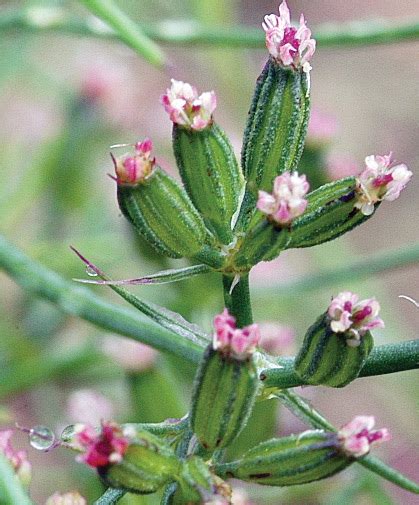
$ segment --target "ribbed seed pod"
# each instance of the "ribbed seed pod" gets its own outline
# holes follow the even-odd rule
[[[330,319],[326,313],[321,316],[308,330],[305,336],[303,344],[296,358],[295,365],[295,371],[306,383],[314,385],[324,385],[334,387],[343,387],[357,378],[365,362],[373,347],[373,339],[371,334],[368,330],[361,339],[358,346],[348,346],[346,333],[334,333],[330,326]]]
[[[234,218],[237,214],[244,189],[244,178],[235,156],[232,146],[222,129],[217,124],[213,123],[206,128],[199,131],[173,124],[173,148],[179,170],[187,192],[196,208],[198,209],[207,225],[224,244],[229,244],[233,239],[232,228]]]
[[[247,181],[246,192],[240,215],[238,226],[239,230],[245,229],[247,223],[253,214],[257,198],[258,190],[270,191],[274,178],[285,171],[292,171],[296,169],[303,149],[308,123],[310,102],[308,92],[307,75],[301,70],[284,69],[271,57],[268,61],[257,81],[256,87],[249,112],[243,141],[242,160],[243,173]]]
[[[160,252],[174,258],[184,257],[195,258],[207,263],[215,267],[219,267],[223,260],[214,244],[216,240],[207,229],[200,215],[191,202],[183,188],[171,177],[157,166],[147,179],[136,185],[118,184],[118,200],[120,208],[123,213],[141,235]]]
[[[141,432],[137,431],[135,441],[130,444],[120,463],[97,469],[100,475],[107,485],[116,488],[121,488],[130,492],[142,494],[153,493],[169,482],[174,480],[175,476],[180,474],[182,462],[176,456],[172,449],[166,445],[157,437],[145,431]]]
[[[233,462],[219,465],[216,469],[218,474],[224,477],[231,477],[264,485],[279,486],[288,486],[302,484],[322,479],[333,475],[350,465],[353,461],[342,453],[339,442],[335,433],[313,430],[297,435],[266,441],[247,451],[241,459]]]
[[[371,217],[363,214],[355,205],[358,199],[356,191],[356,180],[353,176],[345,179],[340,180],[324,185],[307,195],[308,202],[308,206],[303,215],[293,221],[290,233],[290,241],[287,248],[292,248],[311,247],[332,240],[349,231],[364,222]]]
[[[195,379],[190,419],[191,427],[203,447],[208,450],[213,450],[228,446],[238,435],[244,427],[251,412],[254,403],[258,385],[257,371],[252,356],[245,360],[239,360],[229,356],[225,356],[213,349],[211,344],[207,349],[201,362]]]

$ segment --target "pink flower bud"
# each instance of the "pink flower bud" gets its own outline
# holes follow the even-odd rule
[[[358,200],[355,205],[365,215],[371,215],[374,210],[374,204],[380,201],[385,200],[392,201],[398,198],[401,192],[412,177],[412,173],[405,164],[394,165],[390,154],[388,155],[370,155],[365,158],[366,169],[359,175],[357,182]]]
[[[63,494],[56,493],[47,499],[45,505],[87,505],[87,500],[78,493],[73,491]]]
[[[155,162],[155,159],[151,157],[152,143],[150,139],[146,139],[143,141],[135,144],[135,154],[133,155],[127,154],[114,160],[115,170],[118,184],[122,184],[135,185],[144,181],[152,174]]]
[[[372,430],[375,424],[375,420],[373,416],[356,416],[352,421],[342,427],[338,433],[338,438],[346,455],[351,457],[358,458],[365,455],[369,452],[371,443],[379,443],[387,441],[391,439],[389,431],[385,428],[378,430]]]
[[[111,464],[115,464],[120,462],[128,447],[129,443],[128,438],[124,436],[121,427],[115,423],[109,422],[102,422],[99,433],[95,428],[90,425],[76,425],[76,433],[74,437],[74,445],[85,453],[77,457],[77,460],[86,464],[94,468],[106,466]]]
[[[172,79],[172,85],[161,98],[161,102],[173,123],[195,130],[203,130],[212,123],[212,115],[217,105],[215,91],[205,92],[198,96],[197,89],[189,84]]]
[[[298,28],[292,27],[290,19],[290,13],[286,1],[284,0],[279,7],[279,16],[272,14],[265,16],[262,26],[266,34],[266,45],[269,52],[276,60],[280,64],[285,67],[290,67],[296,69],[302,68],[304,72],[308,73],[311,69],[309,62],[314,54],[316,46],[316,41],[311,38],[311,31],[306,25],[304,15],[301,13],[300,22]]]
[[[11,442],[11,438],[13,434],[13,429],[0,430],[0,451],[9,461],[19,479],[25,487],[29,486],[31,478],[31,464],[28,460],[26,451],[22,450],[17,451],[13,449]]]
[[[359,345],[361,337],[369,330],[376,328],[384,328],[384,321],[378,317],[380,306],[378,302],[373,298],[359,301],[359,296],[348,291],[339,293],[339,295],[332,299],[328,309],[328,314],[331,319],[330,325],[333,332],[338,333],[346,333],[349,337],[347,340],[347,345],[355,347]]]
[[[236,328],[236,321],[234,317],[230,315],[226,308],[222,313],[218,315],[214,318],[214,324],[215,332],[213,340],[213,346],[214,350],[219,350],[222,354],[230,355],[239,360],[244,360],[253,354],[260,339],[260,332],[257,324],[253,324],[242,328]]]
[[[304,197],[309,189],[309,184],[306,179],[305,175],[299,176],[297,172],[285,172],[281,175],[276,177],[274,181],[273,193],[270,194],[264,191],[259,191],[259,196],[257,204],[257,208],[262,212],[267,215],[269,219],[281,225],[289,225],[293,219],[301,215],[306,209],[308,202]]]

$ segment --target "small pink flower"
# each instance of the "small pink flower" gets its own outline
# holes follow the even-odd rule
[[[212,123],[212,115],[217,105],[215,91],[205,92],[198,96],[197,89],[189,84],[172,79],[172,85],[161,98],[161,102],[173,123],[195,130],[203,130]]]
[[[31,464],[27,458],[27,452],[23,450],[15,451],[11,444],[11,438],[13,435],[13,429],[0,430],[0,451],[10,462],[17,476],[24,486],[28,487],[31,479]]]
[[[128,438],[124,436],[122,430],[116,423],[108,422],[102,422],[101,428],[99,432],[94,429],[91,425],[76,425],[75,446],[84,451],[84,454],[78,456],[77,460],[95,468],[115,464],[120,462],[128,447],[129,443]]]
[[[364,215],[371,215],[374,210],[374,204],[380,201],[385,200],[392,201],[398,198],[401,192],[412,177],[412,173],[405,164],[394,165],[390,154],[388,155],[370,155],[365,158],[366,169],[358,176],[357,182],[358,200],[354,207],[359,208]]]
[[[348,291],[339,293],[331,302],[328,309],[328,314],[331,319],[331,328],[334,333],[346,333],[349,337],[347,340],[347,344],[354,347],[358,346],[363,335],[369,330],[376,328],[384,328],[384,322],[378,316],[380,305],[374,298],[359,301],[359,296]]]
[[[372,430],[375,424],[375,420],[373,416],[356,416],[353,420],[341,428],[338,433],[338,438],[342,445],[342,449],[347,456],[358,458],[365,455],[369,452],[371,443],[379,443],[387,441],[391,439],[389,431],[385,428],[378,430]]]
[[[67,493],[61,494],[57,492],[53,495],[47,499],[45,505],[87,505],[87,500],[78,493],[73,491]]]
[[[96,390],[88,388],[84,388],[73,391],[69,396],[67,400],[67,411],[69,418],[73,421],[81,422],[94,425],[100,423],[101,419],[112,418],[114,409],[111,401]]]
[[[156,350],[151,347],[131,339],[112,335],[103,338],[102,351],[124,369],[129,372],[139,372],[144,371],[153,367],[156,361],[158,354]],[[102,416],[102,418],[106,418],[106,416]]]
[[[309,73],[311,67],[309,63],[315,51],[316,45],[316,41],[311,38],[311,30],[307,27],[303,14],[301,14],[299,28],[292,27],[290,19],[290,13],[286,1],[284,0],[279,7],[279,16],[272,14],[265,16],[262,26],[266,34],[266,45],[270,54],[284,67],[291,67],[295,69],[302,68],[304,72]]]
[[[214,318],[214,323],[215,333],[213,339],[213,346],[214,350],[219,350],[222,354],[230,355],[239,360],[244,360],[253,354],[260,339],[260,332],[257,324],[252,324],[243,328],[236,328],[236,321],[234,317],[230,315],[226,308],[222,313],[218,315]]]
[[[306,209],[308,202],[304,197],[309,189],[309,184],[306,179],[305,175],[299,176],[297,172],[286,172],[281,175],[276,177],[274,181],[273,193],[270,194],[264,191],[259,191],[259,195],[257,204],[257,208],[275,222],[282,225],[287,225],[291,223],[293,219],[301,215]]]
[[[133,155],[127,154],[117,159],[114,159],[115,170],[118,184],[122,184],[135,185],[144,181],[152,174],[155,162],[155,159],[151,157],[152,146],[152,142],[149,138],[135,144],[135,154]]]

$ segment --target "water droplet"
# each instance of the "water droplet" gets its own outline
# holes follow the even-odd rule
[[[47,427],[43,426],[36,426],[31,428],[29,432],[29,441],[31,446],[36,449],[44,451],[50,449],[54,444],[55,440],[55,436],[51,429]]]
[[[97,277],[98,274],[96,272],[92,267],[88,266],[86,268],[86,274],[91,277]]]
[[[63,430],[60,437],[61,441],[65,443],[69,443],[73,442],[76,430],[75,429],[75,425],[73,424],[74,425],[69,425],[63,429]]]

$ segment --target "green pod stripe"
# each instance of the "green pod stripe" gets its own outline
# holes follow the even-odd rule
[[[278,65],[273,58],[270,58],[258,79],[248,116],[244,137],[242,155],[242,162],[243,172],[247,181],[246,194],[242,207],[238,228],[243,230],[252,215],[256,203],[258,190],[271,191],[274,178],[284,172],[296,169],[303,150],[309,116],[310,101],[308,95],[307,78],[305,72],[285,69]]]
[[[296,358],[295,365],[295,371],[306,383],[316,385],[324,385],[332,387],[343,387],[357,378],[373,346],[373,338],[369,331],[362,337],[359,347],[347,346],[345,333],[334,333],[330,327],[330,320],[326,313],[321,316],[308,330],[305,336],[303,344]]]
[[[121,463],[109,466],[99,471],[102,478],[109,486],[123,489],[131,492],[143,494],[152,493],[156,491],[169,482],[173,480],[175,476],[179,474],[181,470],[181,463],[176,457],[169,447],[163,449],[161,440],[147,432],[141,444],[134,443],[130,445]]]
[[[308,431],[301,434],[267,441],[251,449],[240,460],[220,466],[220,474],[259,484],[275,486],[287,486],[307,483],[325,478],[335,474],[351,464],[351,460],[347,458],[341,453],[336,434],[320,431]]]
[[[257,373],[253,360],[241,361],[225,357],[212,349],[212,344],[207,349],[201,362],[195,379],[190,420],[192,429],[203,447],[208,450],[213,450],[227,446],[235,439],[244,427],[251,412],[254,403],[258,385]]]
[[[350,178],[323,186],[312,193],[308,195],[309,204],[303,215],[295,220],[292,224],[290,235],[291,240],[288,244],[287,248],[298,248],[314,246],[332,240],[349,231],[364,222],[371,217],[364,214],[354,206],[357,201],[357,196],[355,190],[355,178]],[[377,203],[376,208],[380,205]]]
[[[250,230],[246,234],[240,247],[233,260],[234,267],[234,271],[249,270],[260,261],[270,261],[280,254],[282,250],[286,249],[288,244],[291,239],[288,230],[289,229],[276,227],[263,217],[261,221]]]
[[[234,217],[238,211],[244,188],[244,178],[235,156],[232,146],[222,129],[214,123],[202,131],[196,131],[173,124],[173,148],[179,170],[187,192],[192,201],[201,214],[206,224],[216,235],[222,243],[228,244],[233,240],[232,228]]]
[[[210,245],[214,240],[212,235],[206,228],[204,222],[184,191],[175,180],[159,168],[156,168],[151,176],[145,181],[135,186],[118,185],[118,199],[121,210],[134,226],[140,234],[158,250],[163,253],[173,257],[194,257],[206,246]]]

